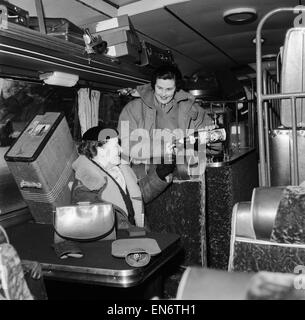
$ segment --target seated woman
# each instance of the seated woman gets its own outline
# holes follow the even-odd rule
[[[72,187],[72,204],[83,201],[98,202],[104,201],[112,203],[122,209],[128,216],[128,220],[133,224],[140,227],[144,227],[144,208],[143,201],[148,202],[165,189],[168,184],[166,178],[174,169],[174,164],[162,164],[158,165],[155,171],[138,181],[137,176],[129,165],[121,163],[120,153],[121,149],[119,142],[118,133],[113,128],[110,132],[115,133],[105,138],[102,126],[88,130],[84,135],[83,139],[78,148],[79,156],[72,166],[75,171],[75,181]]]
[[[121,148],[119,144],[118,132],[114,129],[99,127],[95,127],[88,130],[83,136],[83,138],[78,147],[79,156],[72,165],[75,172],[75,180],[72,187],[71,203],[76,204],[79,202],[88,202],[93,203],[106,202],[114,204],[124,215],[117,214],[117,227],[120,229],[126,229],[134,225],[138,227],[144,227],[144,202],[149,202],[161,193],[169,184],[172,179],[167,179],[171,174],[175,168],[175,164],[161,164],[156,166],[155,170],[151,170],[147,175],[138,180],[136,175],[129,165],[121,163]],[[75,241],[66,240],[62,238],[55,231],[53,248],[59,258],[64,259],[69,257],[80,258],[83,256],[82,250]],[[105,136],[105,129],[112,134]],[[133,232],[139,232],[137,230],[133,227]]]

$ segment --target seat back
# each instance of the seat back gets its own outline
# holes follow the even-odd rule
[[[254,188],[252,195],[251,204],[251,214],[253,221],[253,226],[255,234],[257,239],[266,240],[270,241],[270,238],[278,207],[281,199],[283,191],[285,187],[261,187],[257,188]]]
[[[251,209],[236,204],[233,211],[231,240],[230,245],[230,255],[228,271],[253,271],[255,272],[263,270],[277,272],[288,272],[293,273],[295,269],[305,258],[305,238],[304,234],[305,222],[305,216],[304,212],[305,202],[305,190],[304,186],[288,186],[284,187],[257,188],[253,190],[251,205]],[[251,230],[252,223],[255,234],[254,239]],[[248,218],[244,217],[248,214]]]
[[[25,280],[23,271],[20,259],[16,251],[13,246],[7,243],[2,243],[0,246],[0,299],[9,300],[33,300],[33,297],[29,289]]]
[[[288,93],[305,92],[305,28],[292,28],[287,31],[284,43],[281,76],[281,93]],[[291,103],[290,99],[283,99],[281,102],[281,108],[280,115],[282,124],[287,127],[292,127],[291,107]],[[303,127],[305,124],[305,98],[297,99],[296,103],[297,119],[297,126]]]
[[[4,228],[0,224],[0,300],[46,300],[48,299],[43,277],[42,276],[38,279],[33,279],[32,274],[33,267],[38,265],[38,263],[34,261],[20,260],[18,253],[13,246],[9,242],[9,238]]]

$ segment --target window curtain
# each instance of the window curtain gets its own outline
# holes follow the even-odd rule
[[[78,92],[78,114],[80,123],[81,131],[81,136],[90,128],[98,125],[98,118],[100,95],[101,95],[100,91],[95,90],[91,90],[88,88],[81,88]]]

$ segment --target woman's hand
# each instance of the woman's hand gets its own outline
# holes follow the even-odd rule
[[[297,290],[294,287],[294,280],[296,276],[295,274],[291,274],[271,272],[259,272],[252,277],[249,288],[247,294],[247,298],[253,300],[278,300],[295,299],[295,294]]]
[[[137,90],[132,88],[125,88],[117,90],[119,93],[119,95],[127,96],[130,95],[134,97],[140,97],[140,96]]]
[[[165,155],[175,155],[176,153],[176,144],[170,143],[169,142],[165,144]]]

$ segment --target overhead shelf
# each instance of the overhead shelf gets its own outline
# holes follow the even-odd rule
[[[111,59],[101,55],[95,55],[92,57],[88,57],[85,52],[85,47],[60,39],[8,22],[8,29],[0,29],[0,76],[10,73],[14,76],[29,78],[35,80],[39,80],[39,74],[43,72],[58,71],[71,73],[79,75],[80,80],[91,81],[99,84],[116,88],[129,86],[134,87],[137,85],[149,82],[150,76],[149,70],[139,66],[121,60],[124,59]]]

